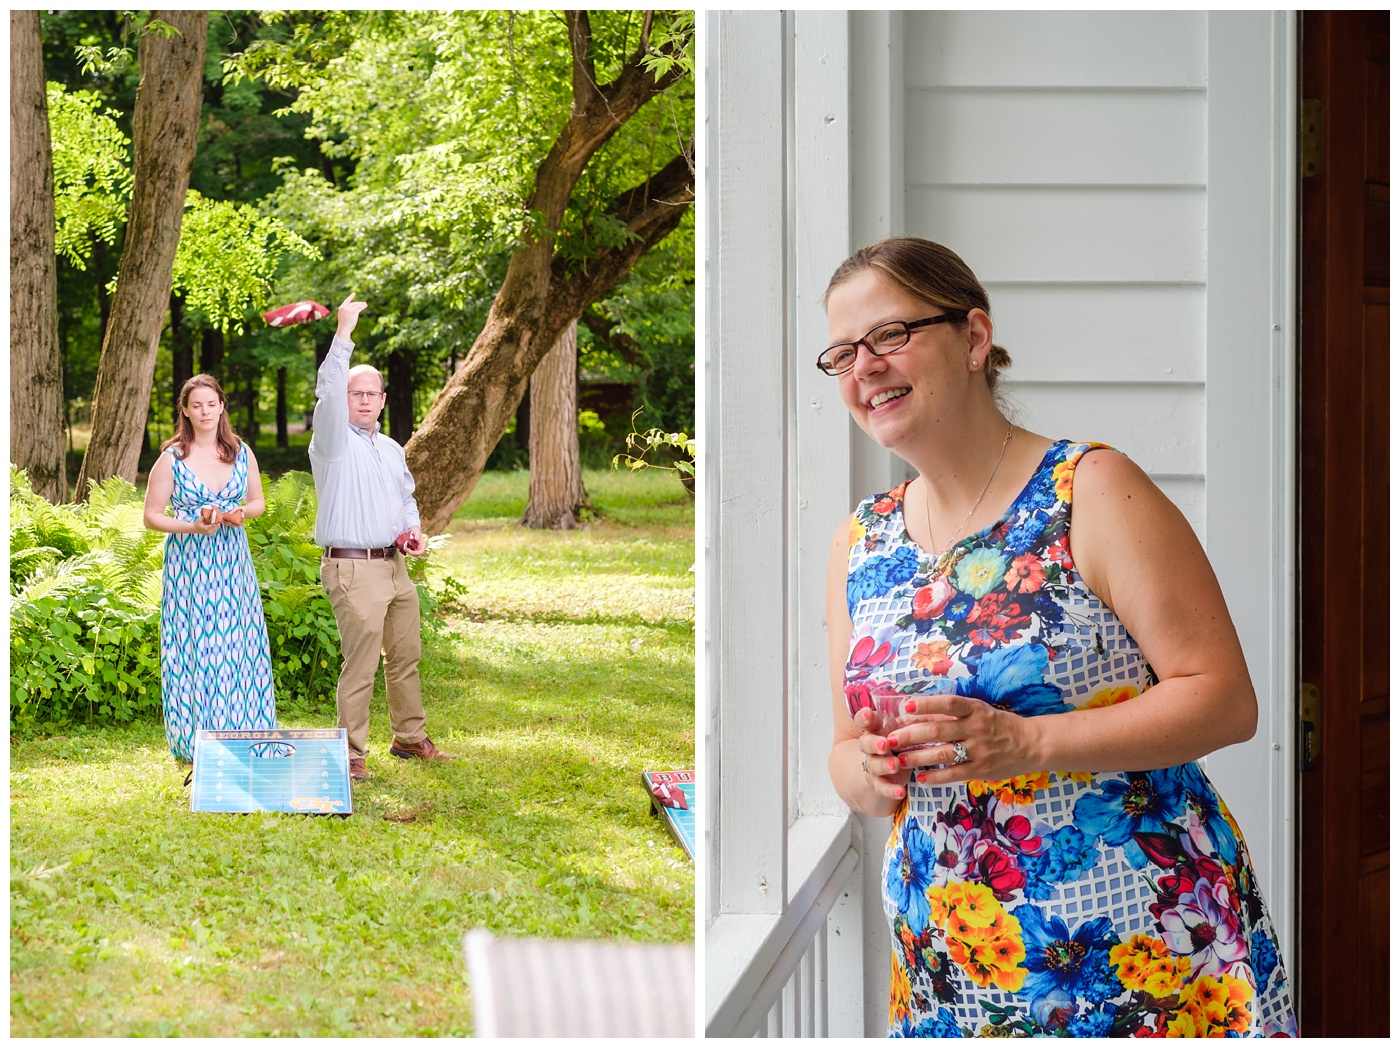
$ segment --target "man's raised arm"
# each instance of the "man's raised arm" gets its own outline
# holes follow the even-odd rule
[[[317,401],[313,416],[311,453],[326,461],[337,459],[344,448],[349,417],[347,389],[351,355],[354,347],[351,337],[360,314],[368,304],[357,300],[352,292],[341,304],[338,311],[338,327],[329,350],[319,370],[316,388]]]

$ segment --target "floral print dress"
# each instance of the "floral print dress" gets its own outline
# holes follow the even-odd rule
[[[1232,1036],[1296,1034],[1296,1022],[1278,946],[1239,827],[1196,762],[1174,767],[1115,773],[1035,773],[1003,781],[926,785],[911,780],[885,850],[883,897],[892,930],[890,1036]],[[1068,545],[1074,470],[1083,453],[1105,445],[1059,441],[1049,448],[1030,481],[999,521],[963,541],[936,563],[908,537],[903,518],[904,487],[862,501],[852,522],[847,597],[854,628],[844,691],[852,716],[882,692],[916,693],[934,678],[948,678],[955,690],[1023,716],[1040,716],[1131,700],[1157,681],[1125,626],[1080,580]]]

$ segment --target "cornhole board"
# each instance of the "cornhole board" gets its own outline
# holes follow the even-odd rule
[[[245,813],[267,811],[312,814],[351,814],[352,806],[345,728],[323,729],[278,729],[254,731],[198,731],[196,737],[190,811]]]
[[[642,773],[642,781],[651,798],[653,814],[661,816],[673,837],[690,858],[694,860],[695,838],[696,774],[693,770],[675,771],[647,771]]]

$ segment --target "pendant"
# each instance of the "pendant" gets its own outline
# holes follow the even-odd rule
[[[944,551],[938,558],[934,565],[933,577],[937,578],[951,573],[964,552],[960,547]]]

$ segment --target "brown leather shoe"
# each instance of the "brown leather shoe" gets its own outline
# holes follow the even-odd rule
[[[371,777],[366,766],[366,760],[363,758],[351,758],[349,761],[349,776],[352,781],[362,781],[367,780]]]
[[[420,742],[411,744],[403,742],[395,738],[392,742],[390,752],[393,756],[403,759],[454,759],[453,756],[437,749],[430,739],[425,736]]]

